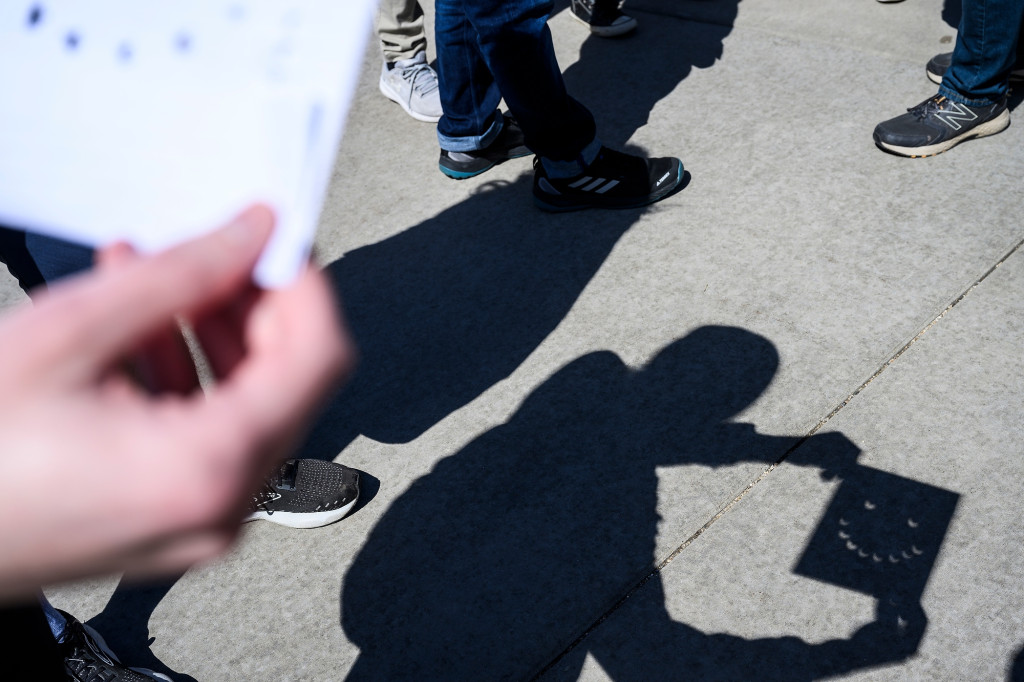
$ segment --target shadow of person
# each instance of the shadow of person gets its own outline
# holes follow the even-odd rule
[[[487,183],[471,198],[414,227],[384,241],[351,251],[327,267],[363,356],[355,376],[326,408],[297,456],[331,460],[359,433],[386,443],[411,440],[512,372],[561,321],[618,240],[648,209],[597,211],[557,215],[542,214],[529,204],[531,177],[525,174],[513,183]],[[169,669],[151,652],[147,621],[176,578],[149,586],[122,580],[104,610],[89,623],[106,634],[126,661],[184,680],[193,679]],[[381,483],[370,474],[361,471],[362,491],[354,515],[371,502]]]
[[[103,610],[87,623],[101,633],[107,643],[125,663],[131,666],[146,668],[169,677],[176,682],[196,682],[193,677],[173,670],[156,657],[151,648],[154,639],[149,637],[149,620],[156,607],[179,579],[180,575],[155,582],[141,583],[123,577]],[[182,632],[182,637],[189,636],[189,633]]]
[[[1008,682],[1024,682],[1024,646],[1017,653],[1011,665],[1007,678]]]
[[[513,183],[489,183],[468,199],[386,240],[350,251],[327,267],[362,355],[356,373],[325,410],[301,452],[303,457],[334,458],[358,433],[388,443],[408,442],[512,373],[560,323],[621,236],[636,222],[645,210],[593,211],[560,215],[541,214],[530,203],[531,175],[525,174]]]
[[[564,72],[567,89],[591,110],[598,123],[598,133],[604,143],[613,148],[621,148],[642,127],[647,124],[655,105],[667,96],[696,68],[710,68],[723,56],[725,38],[730,34],[738,12],[739,0],[649,0],[643,3],[630,3],[626,9],[638,18],[639,26],[636,33],[612,39],[589,35],[582,44],[579,59]],[[652,153],[681,155],[686,164],[685,149],[670,148],[652,149]]]
[[[343,579],[341,622],[347,637],[361,649],[347,679],[527,679],[555,660],[575,639],[651,573],[658,519],[658,467],[691,464],[718,467],[744,461],[776,462],[799,439],[758,434],[752,426],[727,421],[759,396],[776,372],[778,354],[765,338],[734,327],[703,327],[669,345],[641,370],[632,370],[610,352],[591,353],[562,368],[531,395],[508,423],[488,431],[415,482],[384,514]],[[782,640],[796,661],[820,661],[848,651],[833,644],[813,646],[795,639],[752,642],[728,635],[707,635],[669,618],[657,573],[644,588],[658,617],[645,622],[641,631],[661,633],[676,645],[648,653],[649,667],[619,669],[611,652],[592,651],[616,679],[647,679],[698,660],[709,666],[735,646],[766,655]],[[901,658],[916,648],[925,617],[916,604],[880,611],[879,619],[846,642],[858,666]],[[830,476],[857,470],[858,449],[839,433],[808,439],[823,446],[821,460],[795,458],[797,464],[819,467]],[[589,638],[558,662],[567,678],[577,675]],[[803,670],[786,665],[790,680],[826,667],[806,662]],[[820,563],[812,561],[807,573],[835,579]],[[899,621],[909,636],[893,637]]]

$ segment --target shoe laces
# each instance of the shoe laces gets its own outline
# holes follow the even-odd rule
[[[948,99],[944,96],[938,94],[921,103],[906,110],[920,120],[927,118],[946,107],[943,106]]]
[[[112,669],[120,665],[105,654],[80,623],[69,624],[69,629],[65,636],[65,641],[75,641],[74,650],[65,656],[65,663],[82,682],[104,682],[110,679]]]
[[[421,63],[402,68],[402,78],[410,83],[412,90],[421,95],[426,95],[438,89],[438,79],[429,65],[425,63]]]
[[[270,515],[274,513],[273,509],[269,508],[270,503],[280,498],[281,496],[274,487],[272,479],[264,479],[262,489],[253,494],[251,502],[251,507],[253,511],[263,511]]]

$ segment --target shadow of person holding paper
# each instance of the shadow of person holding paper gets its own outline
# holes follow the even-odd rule
[[[751,640],[725,633],[709,634],[670,619],[658,574],[652,572],[658,523],[658,467],[685,465],[720,467],[748,461],[774,463],[799,441],[795,438],[759,434],[752,425],[729,421],[767,388],[779,364],[777,352],[767,339],[734,327],[703,327],[669,345],[641,369],[632,369],[610,352],[591,353],[565,366],[533,393],[507,423],[489,431],[415,481],[382,517],[343,580],[341,622],[347,636],[361,651],[347,679],[529,679],[544,670],[558,679],[577,679],[585,654],[591,653],[613,680],[658,679],[669,670],[685,670],[692,679],[771,679],[774,662],[782,680],[809,679],[901,660],[916,650],[927,622],[918,602],[948,524],[955,495],[857,465],[858,449],[839,433],[811,437],[788,457],[793,464],[819,468],[824,477],[844,480],[823,522],[823,539],[814,538],[798,570],[807,577],[870,591],[878,601],[878,617],[845,640],[813,644],[791,637]],[[917,525],[912,543],[917,551],[906,575],[890,571],[891,563],[879,564],[833,542],[834,516],[850,523],[860,549],[912,552],[898,523],[909,508]],[[643,580],[646,585],[626,602],[645,604],[643,614],[606,641],[601,629],[572,644]],[[873,524],[850,505],[867,491],[887,519]],[[721,491],[698,487],[677,492],[713,510]]]

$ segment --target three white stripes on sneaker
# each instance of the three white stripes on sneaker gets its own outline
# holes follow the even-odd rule
[[[619,184],[619,180],[608,180],[604,178],[594,178],[590,176],[585,176],[569,185],[570,188],[579,189],[582,191],[593,191],[598,194],[603,194]]]

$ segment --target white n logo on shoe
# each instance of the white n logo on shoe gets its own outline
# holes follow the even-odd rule
[[[947,107],[940,110],[935,113],[935,117],[953,129],[959,131],[962,127],[961,122],[969,122],[978,118],[978,115],[965,106],[959,103],[947,100]]]
[[[603,194],[619,184],[619,180],[610,180],[603,178],[594,178],[590,176],[584,176],[568,186],[571,188],[587,192],[594,192],[598,194]]]

